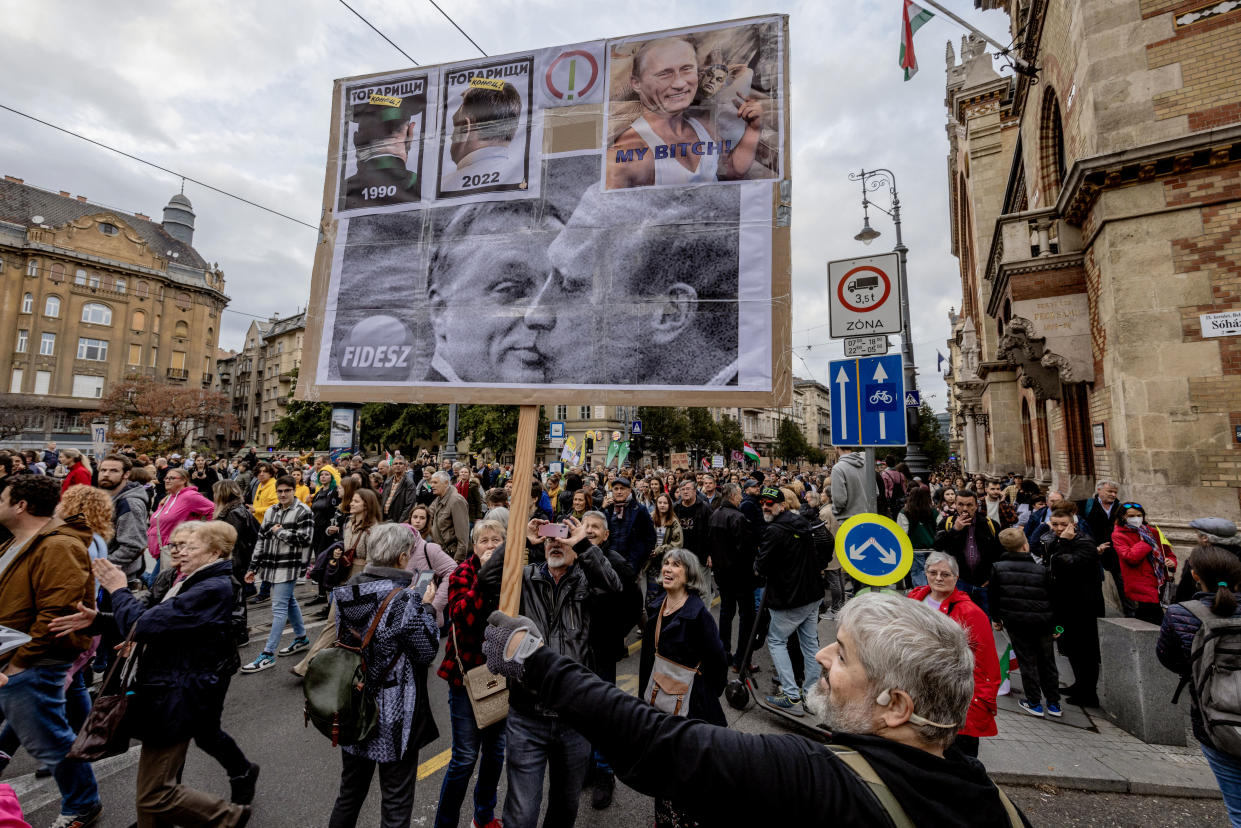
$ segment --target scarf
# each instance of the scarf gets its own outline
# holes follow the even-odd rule
[[[1157,536],[1153,534],[1149,525],[1144,522],[1136,531],[1142,539],[1152,550],[1148,557],[1155,575],[1158,589],[1162,590],[1167,581],[1167,571],[1161,544]]]

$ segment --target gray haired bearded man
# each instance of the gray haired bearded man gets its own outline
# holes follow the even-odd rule
[[[602,750],[622,781],[645,795],[673,799],[704,825],[814,825],[869,826],[877,824],[959,826],[1029,825],[1025,818],[987,776],[981,764],[951,747],[973,696],[973,658],[965,630],[921,603],[898,596],[873,593],[857,597],[840,612],[837,641],[815,657],[825,671],[813,695],[814,708],[833,735],[826,746],[794,734],[755,735],[665,714],[593,676],[589,671],[544,647],[539,631],[529,618],[492,614],[483,646],[489,669],[517,681]]]

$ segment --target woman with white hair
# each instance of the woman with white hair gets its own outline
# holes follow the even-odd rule
[[[341,748],[342,768],[340,790],[328,824],[330,828],[351,828],[355,826],[378,765],[382,803],[381,828],[408,828],[412,817],[419,750],[439,736],[430,711],[426,683],[428,666],[438,650],[438,628],[430,602],[435,588],[430,584],[421,596],[412,591],[413,573],[405,568],[414,544],[414,535],[402,524],[380,524],[371,530],[365,568],[331,593],[337,609],[337,639],[355,646],[361,642],[378,612],[384,612],[365,655],[367,686],[377,689],[378,726],[367,740]]]
[[[709,593],[710,587],[704,570],[694,552],[670,546],[664,553],[660,570],[660,582],[663,589],[662,603],[650,606],[652,615],[645,626],[642,641],[638,688],[645,701],[652,702],[652,673],[657,672],[656,655],[696,671],[687,700],[682,700],[687,716],[721,726],[728,726],[719,699],[726,683],[728,661],[717,626],[701,596]],[[655,802],[655,826],[665,828],[699,825],[691,798],[675,800],[657,798]]]
[[[916,587],[907,594],[909,598],[923,602],[954,620],[968,632],[974,657],[974,692],[965,723],[958,734],[954,745],[963,753],[977,758],[980,737],[995,736],[998,732],[995,722],[997,693],[1000,681],[999,664],[991,625],[987,616],[963,591],[957,589],[959,566],[955,558],[943,552],[935,551],[927,555],[924,570],[928,585]]]

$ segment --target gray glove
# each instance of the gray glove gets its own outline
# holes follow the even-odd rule
[[[525,658],[542,646],[544,642],[534,622],[529,618],[519,615],[514,617],[497,610],[490,615],[484,637],[483,650],[488,669],[493,673],[514,680],[521,680]],[[510,642],[518,631],[526,632],[512,652],[508,652]]]

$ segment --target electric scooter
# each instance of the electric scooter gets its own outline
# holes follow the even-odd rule
[[[811,716],[798,716],[767,703],[763,694],[756,684],[753,673],[749,669],[764,608],[768,591],[764,590],[756,611],[755,620],[740,660],[741,667],[739,677],[730,681],[724,692],[725,697],[730,706],[737,710],[745,710],[751,700],[759,707],[802,729],[806,734],[820,741],[826,741],[831,735],[824,727],[817,724]]]

